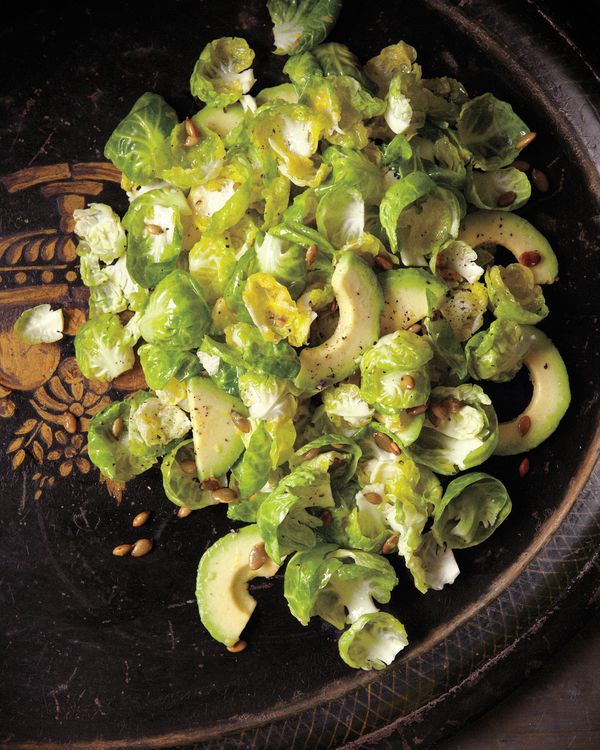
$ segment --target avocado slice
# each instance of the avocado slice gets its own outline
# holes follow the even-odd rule
[[[246,416],[247,411],[243,403],[238,399],[221,391],[209,378],[195,377],[187,380],[187,387],[190,410],[190,417],[192,424],[195,458],[200,482],[212,477],[218,477],[227,472],[243,451],[244,447],[240,432],[232,420],[231,415],[232,409]]]
[[[213,638],[227,646],[232,646],[238,641],[256,606],[256,600],[249,594],[247,583],[257,577],[272,577],[279,568],[269,557],[259,569],[251,570],[248,564],[252,548],[263,543],[257,524],[242,527],[238,532],[231,532],[219,539],[205,551],[200,561],[197,575],[196,594],[201,621]]]
[[[429,305],[427,297],[428,290],[433,294],[436,300],[436,306],[441,304],[448,289],[445,283],[424,269],[414,268],[387,271],[380,275],[379,279],[382,287],[384,304],[381,319],[381,334],[385,335],[401,329],[406,329],[426,317],[429,313]]]
[[[331,337],[318,346],[303,349],[299,356],[301,367],[295,381],[298,388],[309,391],[320,391],[327,385],[341,381],[355,370],[359,359],[363,352],[378,340],[380,331],[380,317],[383,305],[383,296],[376,276],[370,266],[357,255],[351,252],[345,252],[340,258],[333,273],[331,282],[339,310],[339,319],[337,327]]]
[[[555,253],[546,238],[531,224],[523,218],[513,213],[498,211],[477,211],[466,216],[461,225],[458,238],[475,248],[484,243],[491,243],[503,246],[513,254],[520,263],[523,254],[534,252],[541,257],[537,264],[530,266],[536,284],[552,284],[558,276],[558,263]]]
[[[532,343],[524,360],[524,365],[528,368],[533,387],[532,399],[526,408],[514,419],[499,425],[499,441],[495,453],[499,455],[513,455],[533,449],[545,440],[554,432],[569,406],[571,396],[567,371],[562,357],[550,339],[542,332],[531,326],[523,326],[527,336],[531,338]]]

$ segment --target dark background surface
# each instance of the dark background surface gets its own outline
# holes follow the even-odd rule
[[[23,577],[29,577],[30,601],[20,614],[20,628],[32,609],[40,617],[16,650],[7,660],[5,690],[22,728],[35,720],[26,701],[49,700],[45,722],[55,710],[53,693],[73,675],[70,691],[91,689],[75,708],[60,690],[58,719],[64,722],[63,738],[83,719],[102,725],[102,712],[117,703],[116,692],[125,688],[132,707],[147,699],[145,688],[155,678],[163,688],[161,711],[199,697],[193,688],[182,683],[181,673],[209,662],[225,681],[235,684],[240,662],[225,655],[188,627],[195,613],[188,589],[197,555],[227,524],[212,511],[182,528],[143,481],[132,488],[126,513],[94,495],[91,481],[71,484],[67,490],[49,493],[45,504],[28,510],[19,520],[42,550],[68,550],[72,557],[65,567],[51,556],[20,569],[10,566],[19,547],[7,547],[7,580],[21,591]],[[10,125],[0,133],[2,172],[33,164],[49,164],[74,158],[82,160],[101,159],[99,147],[116,121],[128,110],[137,93],[148,87],[161,92],[182,112],[189,111],[192,102],[184,92],[196,52],[194,26],[177,31],[178,48],[167,47],[170,17],[165,4],[143,4],[149,15],[140,17],[140,8],[107,3],[100,12],[81,5],[78,11],[13,6],[10,11],[21,18],[6,19],[2,33],[2,118]],[[453,589],[428,597],[428,605],[409,600],[397,603],[416,643],[427,635],[432,622],[443,622],[475,598],[503,568],[513,549],[525,546],[552,504],[540,497],[525,528],[512,522],[496,537],[492,555],[489,547],[461,555],[462,576]],[[276,671],[304,665],[305,671],[295,676],[299,690],[315,688],[311,677],[318,664],[322,674],[339,677],[347,675],[338,660],[331,632],[318,627],[289,629],[278,644],[259,614],[252,631],[254,655],[248,654],[256,671],[269,660]],[[127,530],[129,514],[150,506],[156,509],[155,539],[163,547],[140,565],[139,572],[124,574],[120,561],[105,561],[106,544]],[[532,111],[527,94],[514,82],[507,82],[490,66],[488,87],[517,104],[535,129],[544,129],[543,113]],[[93,631],[100,623],[106,636],[107,671],[102,680],[72,670],[78,658],[103,660],[94,656]],[[597,54],[588,23],[576,4],[537,4],[560,12],[573,33],[581,32],[591,56]],[[35,222],[44,213],[35,196],[29,196],[17,211],[4,211],[0,217],[2,234],[23,227],[23,216]],[[544,474],[558,469],[564,456],[556,443],[544,455],[548,468],[539,463],[518,493],[536,493],[538,484],[549,484]],[[363,21],[369,18],[369,7],[359,7],[356,26],[340,28],[338,38],[346,38],[362,56],[377,50],[362,36]],[[429,72],[446,70],[446,60],[434,54],[446,30],[439,24],[430,39],[416,40]],[[482,63],[466,50],[459,66],[467,83],[479,79]],[[202,40],[229,32],[229,13],[209,20],[203,28]],[[548,231],[557,233],[551,222],[561,203],[533,206]],[[578,362],[585,331],[563,345],[574,366]],[[551,128],[545,144],[535,145],[532,152],[543,164],[552,160],[546,149],[558,136]],[[233,698],[252,708],[253,692],[243,683],[235,685]],[[597,304],[591,279],[583,304],[585,314],[596,314]],[[266,612],[281,598],[279,587],[261,592]],[[587,220],[585,191],[581,192],[573,222]],[[535,17],[538,6],[525,1],[505,3]],[[19,542],[21,530],[8,523],[4,528],[5,540]],[[57,621],[70,638],[70,651],[55,639]],[[572,266],[565,275],[566,288],[574,289],[580,279]],[[500,462],[515,489],[514,465],[506,460]],[[575,324],[583,317],[581,309],[564,310]],[[11,480],[8,485],[18,504],[21,486]],[[147,41],[131,49],[127,44],[132,35]],[[571,432],[581,428],[574,416],[564,428]],[[573,462],[581,455],[582,444],[570,447]],[[33,669],[34,658],[43,659],[41,675]],[[61,595],[51,600],[46,594],[54,586]],[[549,301],[552,311],[558,309],[559,297]],[[399,35],[393,31],[376,48]],[[105,74],[116,67],[122,78]],[[248,37],[261,32],[249,26]],[[580,186],[567,182],[574,194]],[[209,707],[211,698],[210,688],[205,695]],[[577,704],[584,708],[585,695]]]

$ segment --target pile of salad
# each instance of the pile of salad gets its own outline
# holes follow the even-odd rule
[[[159,94],[144,93],[109,138],[104,153],[120,172],[131,205],[122,219],[108,205],[96,204],[74,212],[81,278],[89,290],[89,318],[75,336],[76,359],[85,378],[111,381],[140,363],[148,388],[97,413],[89,428],[89,456],[105,477],[124,483],[160,462],[166,497],[175,505],[194,510],[221,503],[236,529],[210,545],[200,560],[196,587],[200,616],[209,633],[233,652],[243,650],[242,632],[256,605],[247,583],[257,576],[270,577],[285,565],[284,594],[292,615],[304,625],[318,616],[339,630],[339,655],[350,667],[383,669],[408,642],[403,624],[384,608],[398,582],[391,558],[398,555],[421,593],[451,584],[460,572],[453,551],[485,542],[508,516],[512,503],[502,482],[479,469],[489,456],[526,453],[553,433],[570,403],[568,378],[561,356],[537,325],[549,314],[541,286],[557,280],[557,258],[544,236],[514,212],[529,200],[532,185],[518,153],[536,136],[510,106],[490,93],[472,97],[454,77],[425,78],[413,47],[400,40],[362,64],[344,44],[322,42],[340,12],[341,0],[269,0],[277,55],[286,55],[283,84],[261,89],[253,69],[254,53],[243,38],[219,38],[205,45],[191,74],[190,88],[202,107],[183,121]],[[500,424],[485,382],[508,383],[525,365],[534,387],[529,405],[511,421]],[[62,338],[63,312],[44,304],[23,313],[14,329],[27,342],[48,342]],[[515,261],[501,266],[494,260],[498,246],[511,252]]]

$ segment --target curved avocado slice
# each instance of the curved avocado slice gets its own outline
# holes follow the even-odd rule
[[[187,387],[193,434],[195,456],[199,481],[225,474],[241,454],[244,448],[240,432],[232,421],[231,414],[232,410],[244,415],[248,414],[246,408],[240,400],[220,390],[209,378],[195,377],[187,380]]]
[[[545,440],[554,432],[569,406],[571,396],[567,371],[562,357],[550,339],[542,332],[531,326],[522,326],[532,343],[523,363],[528,368],[533,387],[533,395],[529,404],[515,419],[499,424],[499,441],[495,453],[499,455],[513,455],[533,449]]]
[[[306,390],[320,391],[327,385],[341,381],[355,371],[360,356],[379,339],[380,327],[380,317],[383,304],[382,292],[375,274],[368,264],[353,252],[346,252],[341,256],[333,273],[331,282],[339,310],[339,320],[336,329],[330,338],[318,346],[303,349],[300,354],[301,369],[295,380],[296,387]]]
[[[197,574],[196,595],[201,621],[213,638],[227,646],[232,646],[238,641],[256,606],[256,601],[248,592],[248,582],[257,577],[272,577],[279,568],[269,557],[259,569],[253,570],[248,565],[251,549],[263,542],[257,524],[242,527],[238,532],[231,532],[219,539],[205,551],[200,561]]]
[[[381,334],[384,335],[402,329],[406,329],[429,315],[429,305],[427,297],[428,290],[433,294],[436,300],[436,306],[441,304],[448,289],[446,284],[426,270],[417,268],[409,268],[388,271],[380,275],[379,279],[382,287],[384,304],[381,319]]]
[[[558,262],[554,252],[548,241],[536,228],[523,218],[513,213],[498,211],[477,211],[466,216],[461,225],[458,238],[475,248],[484,243],[491,243],[503,246],[513,254],[520,263],[524,253],[533,252],[539,254],[540,258],[538,263],[530,267],[536,284],[549,284],[554,282],[558,275]]]

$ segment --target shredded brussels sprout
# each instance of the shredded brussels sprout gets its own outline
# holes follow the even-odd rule
[[[255,89],[254,52],[243,37],[221,37],[204,46],[191,73],[190,91],[203,106],[182,119],[160,94],[144,93],[110,136],[104,153],[121,172],[130,205],[122,219],[109,205],[93,203],[73,213],[82,281],[89,289],[89,314],[74,340],[76,359],[85,378],[111,381],[140,364],[148,387],[101,410],[89,424],[89,457],[108,479],[125,483],[160,462],[164,491],[171,503],[188,510],[226,503],[228,518],[251,526],[221,538],[202,558],[197,596],[203,621],[216,639],[232,646],[256,605],[246,586],[255,575],[270,577],[285,563],[284,594],[293,616],[303,625],[318,616],[340,630],[339,655],[353,669],[383,669],[408,642],[403,624],[379,606],[402,607],[391,598],[398,581],[392,559],[398,555],[420,593],[450,585],[459,573],[460,550],[487,541],[509,514],[512,503],[503,484],[480,467],[495,452],[508,455],[531,449],[556,428],[568,404],[568,382],[560,354],[535,325],[549,314],[541,285],[557,280],[558,261],[546,239],[515,212],[531,198],[530,180],[512,164],[533,134],[509,104],[484,91],[471,96],[456,78],[425,78],[414,48],[402,40],[386,47],[364,64],[345,44],[324,41],[341,11],[341,0],[267,0],[277,54],[289,55],[279,85]],[[534,385],[534,398],[518,421],[500,424],[484,381],[508,384],[525,363]],[[42,305],[23,312],[14,325],[15,336],[27,344],[49,345],[63,337],[62,311]],[[495,250],[503,244],[518,261],[504,267]]]

